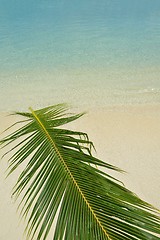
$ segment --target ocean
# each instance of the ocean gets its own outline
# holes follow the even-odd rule
[[[31,105],[36,108],[61,102],[65,102],[80,107],[95,107],[131,104],[156,104],[160,103],[160,0],[119,0],[66,0],[0,0],[0,104],[0,111],[25,110]]]

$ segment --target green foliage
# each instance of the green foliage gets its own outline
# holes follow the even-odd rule
[[[53,234],[53,240],[138,240],[146,240],[150,239],[155,240],[159,240],[160,228],[160,222],[159,211],[147,203],[143,201],[130,191],[125,188],[120,182],[101,170],[102,168],[109,169],[116,171],[121,171],[120,169],[96,158],[92,154],[93,143],[89,139],[86,133],[68,130],[61,126],[77,119],[84,114],[73,115],[66,113],[67,107],[63,104],[53,106],[34,111],[30,107],[30,113],[24,113],[16,112],[25,119],[17,123],[22,126],[4,138],[0,142],[2,146],[15,144],[9,151],[13,153],[9,160],[9,174],[16,170],[21,164],[25,162],[25,166],[18,179],[13,191],[13,193],[16,197],[23,196],[20,205],[22,217],[28,216],[26,231],[29,239],[46,239],[54,223],[55,225],[55,231]]]

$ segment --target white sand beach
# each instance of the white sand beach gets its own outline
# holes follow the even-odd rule
[[[126,174],[116,174],[117,177],[124,182],[126,186],[136,193],[138,196],[159,208],[160,208],[160,175],[159,171],[160,167],[160,105],[146,106],[141,105],[139,106],[107,107],[99,109],[90,110],[89,113],[84,116],[76,122],[69,125],[72,129],[81,130],[88,133],[89,137],[94,143],[97,151],[96,156],[104,160],[121,168],[127,172]],[[0,161],[0,240],[23,240],[23,233],[24,227],[23,222],[19,225],[19,215],[16,211],[16,206],[11,198],[11,191],[16,179],[16,173],[5,180],[5,171],[7,167],[7,157]],[[0,113],[0,133],[18,118],[11,116],[6,117],[7,113]],[[4,154],[4,150],[1,150],[0,155]]]

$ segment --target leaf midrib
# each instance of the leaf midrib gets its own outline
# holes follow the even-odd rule
[[[88,201],[84,195],[82,191],[76,181],[74,177],[69,169],[57,147],[47,130],[39,118],[31,107],[29,109],[31,112],[33,116],[37,122],[40,126],[43,131],[47,137],[48,139],[51,143],[54,149],[59,157],[59,158],[67,172],[71,179],[81,195],[89,209],[93,215],[93,216],[102,230],[106,236],[107,236],[108,240],[112,240],[111,239],[101,223],[99,219],[90,205]]]

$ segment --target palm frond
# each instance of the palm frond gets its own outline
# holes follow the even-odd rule
[[[16,143],[9,151],[14,153],[9,159],[9,174],[16,170],[22,163],[26,163],[24,170],[21,173],[14,187],[13,194],[16,198],[22,195],[22,200],[20,204],[21,214],[24,218],[28,216],[28,220],[26,228],[27,236],[31,239],[47,239],[48,234],[51,230],[51,228],[55,223],[55,231],[53,234],[53,240],[145,240],[149,239],[158,240],[160,236],[160,220],[159,211],[147,203],[138,198],[135,194],[128,190],[117,180],[110,175],[97,168],[97,166],[116,171],[121,171],[120,169],[92,156],[93,143],[89,139],[86,133],[59,128],[60,126],[75,120],[84,114],[67,114],[68,107],[64,104],[61,104],[34,111],[30,108],[30,113],[25,113],[17,112],[17,114],[25,118],[21,123],[21,127],[0,141],[2,147],[10,144],[15,141]],[[59,217],[56,219],[57,213]]]

